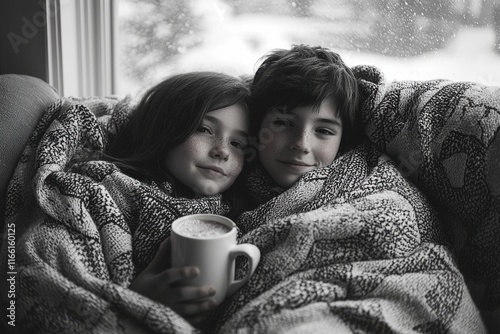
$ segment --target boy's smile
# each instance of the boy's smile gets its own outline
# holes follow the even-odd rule
[[[301,174],[314,169],[316,165],[312,165],[301,161],[295,160],[283,160],[277,159],[277,161],[283,164],[284,168],[288,168],[292,171],[296,171]]]

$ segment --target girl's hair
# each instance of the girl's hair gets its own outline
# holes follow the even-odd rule
[[[181,144],[199,128],[206,113],[239,103],[247,110],[249,93],[248,84],[242,79],[221,73],[211,72],[190,72],[172,76],[161,82],[147,91],[131,114],[129,121],[110,143],[102,158],[114,162],[124,173],[140,180],[150,180],[156,182],[160,187],[165,180],[171,184],[175,196],[189,197],[193,195],[192,191],[169,173],[162,164],[168,152],[175,147]],[[227,192],[226,197],[232,206],[237,205],[234,193],[233,186]]]
[[[274,108],[286,106],[288,110],[301,106],[312,106],[317,110],[325,98],[332,96],[337,106],[337,110],[343,126],[343,136],[340,149],[341,153],[345,152],[348,146],[354,146],[359,137],[356,124],[356,112],[360,103],[358,83],[351,69],[347,67],[339,55],[326,48],[303,45],[293,45],[290,50],[282,49],[277,49],[264,56],[262,63],[256,72],[251,85],[252,108],[251,136],[258,136],[261,123],[266,114]]]

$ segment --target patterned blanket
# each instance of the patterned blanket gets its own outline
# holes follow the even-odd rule
[[[251,281],[227,301],[211,320],[216,326],[216,333],[314,333],[333,332],[382,333],[390,332],[439,333],[480,333],[484,331],[477,311],[449,250],[443,243],[439,222],[422,194],[402,177],[390,160],[373,146],[367,145],[358,148],[334,161],[332,165],[306,174],[293,187],[278,195],[274,194],[273,184],[261,169],[257,170],[250,179],[250,186],[255,195],[262,200],[270,199],[253,211],[244,213],[238,221],[243,234],[240,241],[256,244],[262,251],[261,261]]]
[[[219,307],[200,329],[194,328],[168,308],[127,289],[132,279],[151,259],[159,243],[170,233],[170,224],[176,217],[197,212],[227,213],[228,208],[219,196],[193,200],[173,198],[154,184],[142,183],[121,173],[113,164],[101,161],[71,164],[84,147],[100,151],[127,120],[130,101],[111,98],[92,99],[62,99],[48,109],[29,141],[9,188],[6,224],[11,233],[6,232],[1,251],[1,265],[15,277],[15,299],[2,294],[2,308],[15,303],[17,320],[9,329],[22,333],[48,332],[67,333],[185,333],[193,332],[249,333],[345,331],[372,332],[420,332],[481,333],[485,331],[479,315],[452,254],[444,241],[439,223],[424,196],[402,177],[393,163],[373,145],[364,145],[338,159],[330,166],[308,173],[292,188],[284,192],[277,192],[260,168],[253,172],[250,181],[251,192],[264,204],[242,215],[238,222],[240,228],[239,241],[255,243],[262,252],[262,260],[249,283]],[[15,234],[16,261],[9,261],[9,238]],[[370,103],[374,109],[380,95],[367,94]],[[3,292],[11,288],[8,282],[2,281]],[[237,272],[246,270],[244,260]],[[381,87],[374,79],[373,87]]]
[[[183,333],[198,332],[182,318],[166,307],[127,289],[137,272],[151,261],[159,245],[170,234],[170,225],[176,218],[193,213],[208,213],[227,214],[230,207],[217,196],[193,200],[173,197],[155,184],[140,182],[124,174],[112,163],[101,161],[74,163],[89,151],[103,150],[109,140],[128,121],[129,100],[91,99],[60,99],[47,110],[28,143],[10,186],[6,222],[8,229],[2,248],[2,268],[11,273],[15,284],[2,287],[13,290],[16,297],[2,296],[2,304],[6,309],[14,301],[16,319],[5,327],[17,333]],[[13,241],[8,236],[15,236],[15,261],[9,260],[8,246]]]
[[[473,298],[489,325],[491,333],[500,333],[500,137],[500,87],[484,85],[472,82],[455,82],[444,80],[386,82],[381,72],[371,66],[358,66],[353,69],[362,84],[364,102],[361,115],[366,126],[366,134],[379,148],[393,159],[401,173],[412,181],[427,197],[437,210],[446,233]]]

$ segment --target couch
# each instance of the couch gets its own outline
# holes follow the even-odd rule
[[[371,105],[364,107],[363,117],[368,137],[397,162],[402,172],[426,194],[437,207],[443,221],[443,227],[449,239],[475,301],[492,333],[500,333],[500,210],[500,87],[488,87],[471,83],[456,83],[437,80],[426,82],[402,82],[390,87],[376,87],[367,83],[362,93],[365,98],[370,97]],[[18,162],[23,159],[22,151],[38,121],[48,106],[58,99],[59,95],[55,89],[42,80],[24,75],[6,74],[0,76],[0,218],[3,226],[6,213],[7,188]],[[365,68],[357,71],[361,81],[372,75],[376,75]],[[394,108],[381,107],[393,104]],[[432,124],[430,129],[422,124]]]
[[[7,187],[10,180],[13,174],[18,161],[31,133],[47,107],[56,100],[59,96],[56,90],[41,79],[25,75],[11,74],[0,75],[0,167],[1,171],[0,176],[0,218],[2,228],[5,214],[5,206]]]

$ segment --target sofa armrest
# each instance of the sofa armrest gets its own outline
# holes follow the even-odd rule
[[[3,224],[5,215],[6,193],[8,185],[30,135],[44,112],[49,105],[59,98],[59,96],[54,88],[41,79],[25,75],[11,74],[4,74],[0,76],[0,191],[0,226],[3,231]]]

